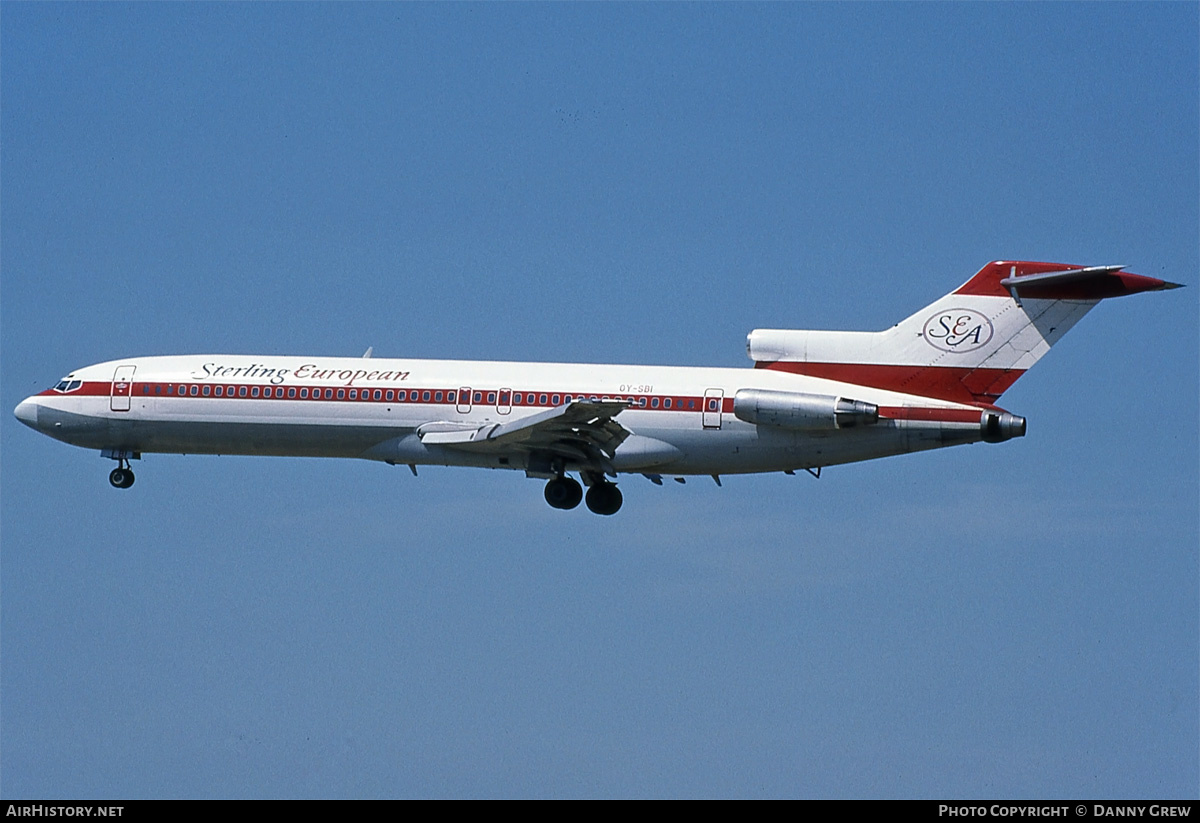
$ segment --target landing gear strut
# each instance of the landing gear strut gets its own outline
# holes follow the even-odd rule
[[[546,485],[544,495],[547,502],[554,508],[567,510],[575,508],[580,502],[583,496],[582,488],[578,482],[567,476],[563,475],[549,481]]]

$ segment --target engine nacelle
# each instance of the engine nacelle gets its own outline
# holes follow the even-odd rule
[[[1024,417],[1014,415],[1008,412],[992,411],[983,411],[980,422],[982,438],[985,442],[994,443],[1004,442],[1015,437],[1023,437],[1026,433],[1026,421]]]
[[[878,421],[878,406],[865,402],[832,396],[754,389],[741,389],[735,393],[733,404],[735,417],[748,423],[800,430],[833,430],[873,424]]]
[[[828,363],[851,362],[871,362],[876,358],[875,350],[886,333],[812,330],[755,329],[747,337],[747,352],[752,361],[771,363],[779,361]]]

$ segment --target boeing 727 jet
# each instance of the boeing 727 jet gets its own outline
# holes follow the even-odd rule
[[[135,480],[129,464],[144,453],[225,454],[364,458],[394,464],[509,468],[546,481],[544,497],[556,509],[573,509],[585,498],[590,511],[611,516],[623,505],[616,479],[636,472],[661,485],[662,478],[805,470],[966,443],[996,443],[1025,435],[1026,420],[995,405],[1007,389],[1100,300],[1178,285],[1123,271],[1123,267],[999,261],[988,264],[962,286],[884,332],[755,330],[748,336],[749,369],[357,358],[196,355],[129,358],[81,368],[16,406],[15,417],[35,430],[118,461],[109,478],[112,487],[129,488]]]

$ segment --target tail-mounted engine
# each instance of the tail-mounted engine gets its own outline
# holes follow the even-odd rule
[[[878,421],[878,406],[866,402],[833,396],[754,389],[740,389],[734,396],[733,404],[735,417],[751,424],[769,425],[798,430],[834,430],[874,424]]]

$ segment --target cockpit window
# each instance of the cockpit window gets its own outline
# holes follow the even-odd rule
[[[54,387],[54,391],[61,393],[67,393],[75,391],[81,388],[83,381],[76,379],[64,378]]]

